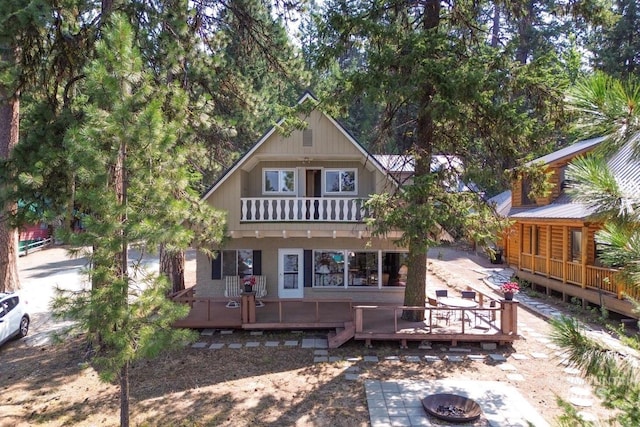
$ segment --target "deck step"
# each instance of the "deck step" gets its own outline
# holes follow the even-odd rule
[[[355,326],[353,322],[349,321],[344,323],[344,327],[337,327],[335,332],[331,330],[328,335],[328,348],[337,348],[354,337],[355,335]]]

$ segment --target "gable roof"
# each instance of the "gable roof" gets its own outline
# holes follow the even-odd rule
[[[213,192],[232,174],[238,169],[277,131],[278,127],[284,123],[284,118],[278,121],[276,125],[269,129],[255,144],[229,168],[223,173],[205,193],[202,198],[204,200],[210,197]],[[337,121],[322,111],[316,108],[316,112],[317,110],[334,125],[361,153],[368,163],[369,162],[385,176],[387,172],[377,159],[363,146],[358,142],[352,134],[348,131]],[[306,90],[296,104],[300,105],[307,101],[318,102],[318,100],[311,92]]]
[[[604,141],[607,137],[599,137],[577,142],[569,146],[553,152],[541,157],[528,162],[524,165],[530,166],[537,163],[549,164],[567,157],[573,157],[583,153],[594,147]]]
[[[567,193],[563,192],[550,204],[545,206],[529,208],[511,208],[508,216],[512,218],[561,219],[586,219],[595,214],[597,209],[586,203],[579,203],[574,201]],[[610,157],[607,161],[607,166],[615,178],[622,191],[628,194],[640,194],[640,158],[634,154],[635,139],[627,142]],[[604,138],[597,138],[586,141],[591,143],[591,146],[595,146],[604,140]],[[565,155],[557,158],[567,157]]]

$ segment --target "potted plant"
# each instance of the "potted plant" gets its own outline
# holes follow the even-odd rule
[[[243,278],[244,292],[252,292],[253,288],[256,284],[256,280],[255,276],[251,275],[253,276],[247,276]]]
[[[504,295],[505,300],[512,300],[515,293],[518,293],[520,289],[518,283],[514,281],[504,282],[500,287],[500,290]]]

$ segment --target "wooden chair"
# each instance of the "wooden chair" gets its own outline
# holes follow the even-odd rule
[[[225,276],[225,287],[224,296],[229,299],[226,305],[227,308],[239,308],[241,303],[237,300],[240,299],[242,290],[241,285],[241,281],[239,276]]]
[[[256,279],[256,284],[254,288],[256,300],[256,307],[262,307],[266,304],[260,299],[263,298],[267,295],[266,280],[266,276],[258,275],[253,277],[257,278]]]

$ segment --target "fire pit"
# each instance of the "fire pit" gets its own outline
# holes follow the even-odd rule
[[[435,417],[446,421],[459,423],[472,421],[477,419],[481,415],[482,411],[478,403],[471,399],[458,395],[443,393],[430,395],[422,400],[422,404],[425,410],[430,414]]]

